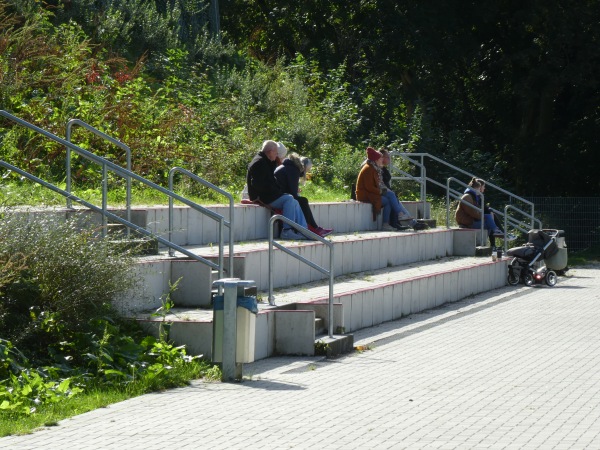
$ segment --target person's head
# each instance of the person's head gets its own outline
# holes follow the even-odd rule
[[[378,151],[371,147],[368,147],[366,151],[367,155],[367,159],[375,163],[379,166],[381,167],[382,163],[382,154]]]
[[[476,178],[476,181],[480,183],[480,192],[484,192],[486,185],[484,180],[479,178]]]
[[[288,160],[293,163],[295,167],[299,170],[301,176],[304,169],[300,156],[296,153],[294,152],[290,152],[285,159]]]
[[[311,171],[313,164],[310,158],[306,157],[301,157],[301,162],[303,166],[303,173],[305,177]]]
[[[263,142],[263,143],[261,151],[270,161],[275,161],[278,155],[278,143],[272,140],[267,140]]]
[[[306,180],[309,175],[313,165],[311,159],[307,157],[301,157],[301,162],[303,167],[303,171],[302,176],[305,183]]]
[[[382,154],[382,164],[383,166],[387,166],[390,164],[391,160],[389,151],[385,149],[382,149],[378,151]]]
[[[469,187],[473,189],[474,190],[482,192],[481,191],[482,185],[484,185],[480,179],[473,177],[469,183]]]

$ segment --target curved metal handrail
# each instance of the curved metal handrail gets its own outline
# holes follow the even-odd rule
[[[177,200],[210,216],[219,221],[220,235],[224,224],[224,217],[142,177],[135,173],[123,168],[72,143],[0,109],[0,115],[16,123],[39,133],[54,141],[67,147],[90,160],[100,165],[104,164],[115,173],[123,177],[129,177],[149,187]],[[145,235],[155,238],[167,247],[171,247],[187,256],[202,262],[223,273],[222,252],[219,257],[221,264],[216,264],[190,252],[175,244],[111,213],[104,209],[99,208],[77,197],[18,168],[0,160],[2,166],[14,171],[44,186],[89,208]]]
[[[111,219],[133,229],[141,234],[154,239],[168,247],[171,247],[189,257],[205,264],[214,269],[219,269],[218,265],[197,255],[192,253],[185,249],[159,236],[155,235],[151,232],[116,215],[107,211],[104,211],[100,208],[68,192],[23,170],[4,161],[0,160],[0,165],[25,177],[43,186],[92,210],[101,214],[105,214]]]
[[[534,228],[533,225],[537,222],[539,225],[539,229],[542,229],[542,221],[536,218],[531,216],[526,212],[519,209],[512,205],[506,205],[504,209],[504,229],[507,230],[508,220],[508,210],[511,209],[516,211],[532,219],[532,228]],[[504,240],[504,252],[506,255],[507,247],[507,240]],[[521,231],[525,232],[529,231],[519,228]]]
[[[173,179],[175,173],[181,173],[228,198],[229,202],[229,221],[225,221],[223,224],[229,228],[229,277],[233,277],[233,261],[234,249],[234,200],[233,195],[196,175],[188,170],[178,167],[174,167],[169,172],[169,189],[173,192]],[[169,240],[171,240],[173,219],[173,205],[174,201],[172,197],[169,197]],[[223,254],[223,243],[222,228],[219,231],[219,240],[220,258]],[[204,212],[194,207],[194,209],[202,213]],[[169,253],[172,257],[173,255],[170,249]],[[221,273],[220,278],[224,275]]]
[[[423,152],[415,153],[392,151],[391,154],[399,157],[418,167],[425,167],[425,158],[429,158],[434,161],[444,166],[470,178],[476,177],[476,175],[449,163],[438,157],[428,153]],[[535,207],[534,203],[507,190],[491,182],[485,181],[486,187],[497,191],[508,196],[509,205],[516,201],[525,205],[530,209],[530,213],[526,213],[526,217],[531,217],[531,227],[534,227],[535,215]],[[421,195],[423,196],[426,191],[423,187],[427,183],[431,183],[441,188],[448,189],[447,185],[427,177],[421,170],[421,176],[410,176],[411,180],[418,182],[421,186]],[[498,214],[503,215],[502,210],[495,210]],[[523,222],[519,222],[517,228],[523,226]],[[510,224],[514,224],[514,220],[510,220]],[[422,196],[421,200],[425,200]],[[400,178],[403,179],[409,179],[409,178]]]
[[[126,151],[126,166],[127,170],[131,171],[131,149],[123,143],[106,134],[94,127],[79,119],[72,119],[68,121],[66,128],[66,140],[72,142],[71,138],[73,125],[78,125],[95,134],[103,139],[108,141]],[[68,146],[66,149],[66,191],[71,193],[71,186],[72,182],[71,175],[71,150]],[[131,178],[126,176],[126,216],[128,221],[131,222]],[[102,164],[102,199],[103,209],[107,210],[107,171],[106,166]],[[104,237],[106,234],[106,216],[103,214],[103,228],[102,232]],[[71,208],[72,204],[70,198],[67,198],[66,208]],[[131,228],[127,227],[127,238],[129,236]]]
[[[269,219],[268,248],[269,294],[268,298],[269,304],[274,306],[273,286],[274,282],[273,257],[272,251],[274,246],[289,255],[308,265],[312,268],[326,275],[329,275],[329,295],[328,312],[329,316],[328,323],[328,334],[331,339],[333,336],[333,306],[334,284],[334,247],[332,242],[312,232],[289,219],[281,215],[274,215]],[[314,240],[316,240],[326,245],[330,249],[329,270],[325,269],[300,255],[295,253],[278,243],[274,241],[273,233],[274,221],[281,220],[306,236]]]

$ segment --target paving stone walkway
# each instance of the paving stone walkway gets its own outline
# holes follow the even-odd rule
[[[573,269],[568,277],[561,277],[556,287],[508,287],[355,333],[355,343],[364,350],[332,361],[319,358],[271,358],[244,366],[245,381],[238,383],[215,383],[195,382],[189,387],[139,397],[69,419],[29,435],[0,438],[0,449],[221,449],[288,449],[600,449],[600,266]]]

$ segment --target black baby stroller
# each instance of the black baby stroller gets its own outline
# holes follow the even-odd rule
[[[543,282],[550,286],[554,286],[557,281],[557,272],[563,274],[567,269],[567,253],[564,241],[564,231],[560,230],[544,229],[546,230],[529,230],[528,243],[523,246],[509,249],[506,254],[513,257],[508,266],[508,284],[517,285],[521,281],[528,286]]]

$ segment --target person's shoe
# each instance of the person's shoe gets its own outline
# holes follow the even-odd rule
[[[512,241],[516,239],[516,236],[510,233],[504,233],[502,230],[498,229],[493,232],[493,237],[503,239],[507,241]]]
[[[406,221],[414,219],[408,214],[400,212],[399,214],[398,212],[398,221]]]
[[[307,240],[307,237],[291,228],[287,229],[285,229],[281,231],[280,239],[285,240]]]
[[[408,225],[401,225],[400,224],[393,226],[395,227],[397,231],[405,231],[411,229],[412,227]]]
[[[307,227],[309,230],[310,231],[318,235],[320,235],[319,228],[321,227],[313,227],[312,225],[308,225]]]
[[[382,227],[382,231],[397,231],[397,229],[389,224],[390,223],[384,223]]]
[[[426,223],[422,222],[416,222],[412,227],[414,231],[419,231],[428,229],[429,227]]]
[[[324,237],[330,234],[334,231],[333,229],[329,229],[320,227],[317,227],[317,234],[318,234],[322,237]]]

